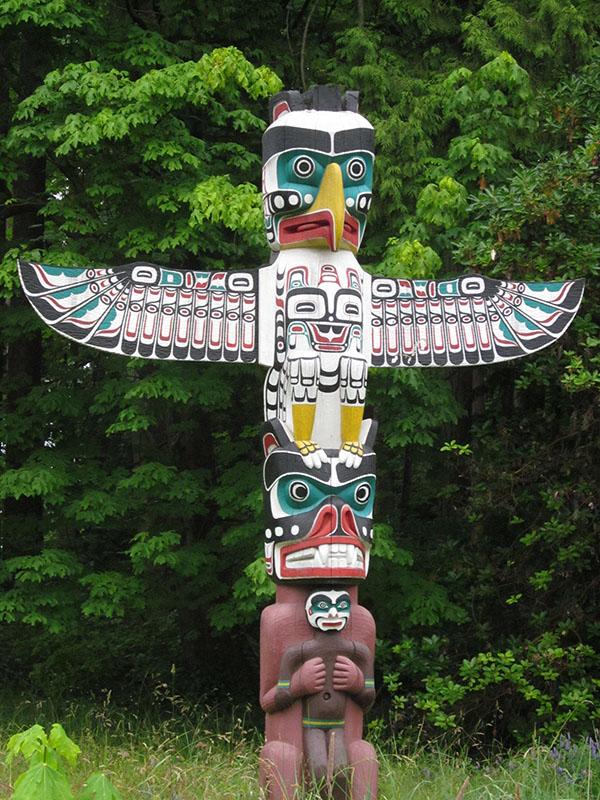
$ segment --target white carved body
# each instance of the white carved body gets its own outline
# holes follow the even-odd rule
[[[298,248],[280,252],[272,265],[260,271],[260,315],[259,362],[268,365],[274,365],[267,378],[265,389],[265,418],[277,417],[291,426],[291,403],[317,403],[313,437],[323,448],[332,449],[341,447],[340,418],[340,404],[364,405],[368,364],[370,359],[370,292],[371,278],[361,267],[350,251],[330,251],[313,248]]]

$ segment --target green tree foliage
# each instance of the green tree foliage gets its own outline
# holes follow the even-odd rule
[[[4,139],[3,179],[6,190],[2,285],[7,302],[2,316],[3,338],[8,347],[4,379],[6,402],[2,433],[5,458],[1,476],[3,561],[0,618],[17,626],[35,626],[50,633],[56,661],[80,649],[66,682],[75,681],[79,658],[87,665],[90,689],[104,682],[135,684],[146,671],[157,673],[176,662],[191,681],[202,659],[212,664],[224,642],[206,643],[205,632],[248,562],[256,558],[260,468],[254,440],[260,415],[260,375],[252,370],[205,369],[113,359],[40,334],[16,295],[15,255],[22,252],[69,264],[115,263],[141,256],[179,266],[220,267],[258,265],[265,259],[259,189],[260,143],[266,99],[282,85],[272,69],[253,66],[237,48],[190,44],[195,30],[163,8],[163,15],[142,7],[129,13],[114,4],[74,4],[48,26],[46,4],[33,3],[29,13],[3,14],[4,36],[24,40],[11,46],[17,62],[10,95],[10,126]],[[19,197],[20,175],[33,162],[42,164],[44,189],[34,197]],[[23,85],[29,66],[24,39],[48,41],[48,55],[35,60],[36,86]],[[35,208],[34,237],[21,237],[15,221]],[[27,364],[22,357],[24,336],[39,341],[43,342]],[[140,674],[137,664],[142,641],[148,661]],[[39,666],[40,675],[52,682],[53,665]],[[75,45],[69,32],[75,26],[80,32]],[[38,535],[21,536],[36,523]]]
[[[261,565],[261,469],[257,435],[261,412],[261,370],[251,367],[154,363],[118,358],[77,346],[43,329],[19,296],[14,259],[19,254],[67,264],[115,264],[141,257],[176,267],[257,267],[268,258],[261,231],[260,146],[268,96],[279,89],[333,81],[361,91],[361,108],[375,126],[378,147],[376,197],[361,262],[376,274],[441,278],[469,271],[524,280],[588,278],[583,312],[559,345],[521,362],[473,370],[373,371],[367,398],[380,422],[377,542],[370,577],[360,596],[375,611],[381,639],[378,668],[387,688],[381,699],[398,729],[425,721],[428,729],[477,728],[506,740],[577,724],[585,731],[596,717],[599,660],[597,486],[599,352],[597,274],[600,267],[599,166],[600,49],[594,3],[516,0],[464,3],[423,0],[344,3],[293,0],[286,6],[248,1],[241,19],[238,4],[134,0],[127,1],[0,2],[0,142],[2,405],[0,428],[0,669],[25,675],[26,685],[54,692],[112,689],[130,697],[169,675],[189,692],[226,691],[244,699],[256,693],[258,612],[273,593]]]

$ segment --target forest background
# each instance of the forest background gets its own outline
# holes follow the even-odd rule
[[[375,126],[377,146],[375,199],[359,261],[376,275],[443,278],[470,271],[517,280],[588,279],[582,311],[558,345],[522,361],[475,369],[372,371],[367,402],[380,424],[376,541],[370,576],[360,594],[378,624],[376,730],[462,731],[511,744],[527,742],[533,731],[591,733],[600,713],[600,577],[598,523],[600,340],[597,279],[600,268],[600,56],[598,2],[541,0],[438,2],[434,0],[292,0],[288,3],[172,0],[1,0],[0,5],[1,422],[0,426],[0,676],[14,690],[61,700],[111,694],[124,703],[149,699],[157,684],[190,699],[210,697],[245,703],[258,695],[258,614],[274,593],[262,566],[260,427],[263,371],[257,367],[146,362],[121,358],[76,345],[44,328],[18,290],[17,255],[63,265],[113,265],[142,258],[178,268],[250,268],[267,262],[260,198],[260,144],[269,96],[280,89],[332,82],[361,92],[361,111]]]

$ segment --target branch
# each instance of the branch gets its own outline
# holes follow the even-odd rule
[[[303,90],[306,91],[307,87],[305,76],[305,54],[309,27],[312,16],[318,4],[318,0],[315,0],[307,16],[306,22],[303,31],[300,58],[300,71]]]
[[[24,201],[15,203],[0,205],[0,219],[6,219],[23,214],[35,212],[39,211],[45,205],[45,201],[32,201],[26,202]]]
[[[149,30],[147,25],[133,8],[131,0],[125,0],[128,13],[132,20],[140,27],[145,30]]]
[[[302,6],[289,26],[289,29],[292,30],[297,26],[300,20],[304,14],[310,3],[310,0],[305,0]],[[288,18],[291,11],[291,3],[287,6]]]

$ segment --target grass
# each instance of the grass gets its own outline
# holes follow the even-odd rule
[[[201,711],[180,705],[172,707],[170,715],[161,719],[119,710],[113,707],[108,696],[105,703],[93,707],[72,703],[58,709],[47,703],[21,702],[10,706],[10,719],[6,719],[7,703],[0,703],[0,741],[5,744],[10,735],[36,722],[47,725],[58,720],[83,751],[78,763],[70,773],[76,791],[89,774],[98,769],[106,773],[122,794],[124,800],[259,800],[257,770],[260,735],[246,724],[246,716],[218,707]],[[576,743],[564,736],[544,746],[538,744],[519,754],[506,754],[483,763],[476,763],[465,755],[405,743],[402,747],[393,742],[381,747],[379,800],[598,800],[600,796],[600,762],[595,746],[585,741]],[[0,764],[0,799],[8,800],[15,779],[24,766],[17,762],[8,767],[2,760]]]

